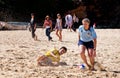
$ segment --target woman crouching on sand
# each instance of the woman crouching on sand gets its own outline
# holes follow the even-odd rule
[[[80,25],[79,29],[78,30],[79,34],[78,32],[78,36],[79,42],[78,43],[80,54],[81,57],[84,62],[88,67],[91,71],[92,70],[94,69],[94,58],[96,55],[96,50],[97,36],[95,31],[93,27],[90,26],[90,20],[88,18],[84,18],[82,21],[82,24],[84,25]],[[88,52],[88,54],[91,65],[89,65],[87,59],[85,55],[85,50],[89,51]]]

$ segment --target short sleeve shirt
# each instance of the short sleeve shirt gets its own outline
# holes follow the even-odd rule
[[[79,27],[80,39],[81,40],[85,42],[87,42],[91,41],[96,38],[97,38],[96,32],[95,31],[93,27],[89,27],[91,28],[89,30],[85,30],[83,25],[82,25],[80,26]]]
[[[46,56],[52,60],[54,62],[59,62],[60,60],[60,55],[58,50],[54,48],[55,49],[52,49],[46,52],[45,56]],[[51,54],[52,51],[54,55],[58,57],[58,58],[53,57]]]

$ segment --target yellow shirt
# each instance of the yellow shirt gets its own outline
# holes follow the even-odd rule
[[[52,49],[46,52],[45,56],[46,56],[52,60],[52,62],[59,62],[60,60],[60,55],[58,50],[54,48],[55,49]],[[58,57],[56,59],[55,57],[51,55],[51,52],[56,56]]]

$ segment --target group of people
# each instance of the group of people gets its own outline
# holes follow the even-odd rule
[[[78,42],[79,50],[81,58],[86,65],[90,70],[94,70],[95,57],[96,57],[97,37],[96,33],[94,29],[94,27],[90,26],[90,20],[88,18],[84,18],[82,21],[82,25],[79,26],[78,31]],[[60,60],[60,56],[65,53],[67,52],[67,48],[63,46],[64,47],[62,47],[58,50],[55,48],[49,51],[47,51],[45,55],[39,56],[39,58],[37,60],[38,65],[42,66],[51,65],[59,65]],[[60,42],[62,39],[62,33],[61,35],[62,29],[62,22],[61,15],[59,14],[57,14],[56,24],[55,29],[57,29],[56,34],[59,38]],[[44,27],[46,28],[46,35],[48,36],[48,40],[52,40],[52,37],[50,36],[50,32],[52,28],[52,22],[53,21],[49,20],[49,16],[46,16],[43,26]],[[90,63],[90,65],[86,57],[85,52],[87,50]],[[69,22],[67,22],[69,28],[70,26],[71,28],[71,23]],[[67,17],[66,18],[67,20]]]
[[[79,19],[74,13],[73,16],[69,13],[65,16],[65,23],[66,21],[65,26],[67,26],[67,30],[68,28],[71,32],[72,30],[76,32],[76,28],[78,28],[76,26],[78,25]]]
[[[88,18],[84,18],[82,21],[82,25],[79,26],[78,31],[78,43],[80,55],[83,61],[90,70],[93,70],[94,69],[94,65],[95,59],[94,59],[96,55],[97,37],[96,33],[94,29],[94,27],[90,26],[90,20]],[[64,47],[62,47],[58,50],[55,48],[47,52],[46,53],[46,54],[41,56],[37,59],[38,65],[44,66],[42,65],[59,65],[60,59],[60,55],[61,55],[67,52],[67,48],[63,46]],[[51,38],[50,34],[53,28],[52,27],[52,20],[49,19],[51,18],[47,15],[45,18],[44,25],[43,23],[43,28],[45,28],[46,36],[47,36],[49,41],[52,41],[52,36]],[[56,24],[55,26],[56,34],[58,37],[60,42],[61,40],[62,42],[62,19],[60,14],[57,14]],[[36,29],[36,25],[34,17],[34,15],[32,12],[31,17],[30,23],[31,27],[31,29],[32,37],[35,39],[33,40],[37,40],[37,37],[35,33]],[[73,21],[72,17],[69,13],[68,16],[67,14],[65,18],[66,22],[66,25],[67,23],[68,27],[70,30],[71,32],[71,29]],[[88,63],[85,53],[86,49],[87,50],[90,62],[90,64]]]
[[[48,41],[53,41],[51,36],[50,35],[52,30],[54,29],[56,32],[56,34],[59,39],[59,41],[62,41],[62,34],[63,24],[62,19],[60,14],[58,12],[56,20],[55,28],[52,27],[52,20],[51,20],[49,15],[46,16],[44,21],[43,28],[47,29],[45,31],[46,36],[48,37]],[[71,32],[73,28],[73,31],[76,31],[76,28],[75,27],[79,21],[78,16],[77,18],[75,14],[74,13],[73,18],[71,14],[67,14],[65,17],[65,25],[67,28],[67,30],[68,28]],[[35,33],[36,29],[36,21],[34,17],[35,17],[34,14],[35,13],[31,13],[30,27],[31,27],[32,38],[34,38],[34,40],[37,40],[37,37]]]
[[[56,34],[59,39],[59,41],[62,41],[62,34],[63,24],[62,19],[60,14],[58,12],[56,20],[55,28],[52,28],[52,19],[51,21],[50,16],[47,15],[45,18],[44,25],[43,23],[43,28],[46,28],[46,36],[47,36],[49,41],[52,41],[52,36],[51,38],[50,34],[52,30],[52,29],[56,30]],[[75,15],[75,13],[73,17],[71,16],[73,15],[67,14],[65,17],[65,27],[66,25],[68,30],[69,28],[71,32],[72,31],[72,27],[75,22],[75,26],[76,24],[79,20]],[[74,30],[75,31],[76,31],[75,27]],[[73,18],[74,16],[74,20]]]

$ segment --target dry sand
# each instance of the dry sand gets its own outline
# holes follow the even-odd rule
[[[76,64],[81,64],[83,63],[80,57],[77,44],[78,35],[77,32],[73,32],[67,31],[65,28],[63,31],[63,42],[59,42],[58,39],[55,34],[55,31],[52,32],[51,35],[52,36],[54,41],[52,42],[47,41],[47,37],[46,37],[43,29],[37,29],[36,33],[40,41],[34,41],[31,37],[31,33],[27,30],[7,31],[0,31],[0,78],[120,78],[120,29],[96,29],[97,35],[98,35],[97,54],[97,60],[100,64],[104,66],[107,71],[86,71],[82,70],[77,67],[74,67],[71,65]],[[40,54],[41,55],[45,53],[45,51],[46,51],[54,47],[59,48],[62,46],[66,46],[68,48],[68,52],[65,54],[61,56],[61,62],[64,62],[68,64],[66,65],[56,67],[52,67],[48,66],[44,67],[37,66],[37,64],[36,60]]]

